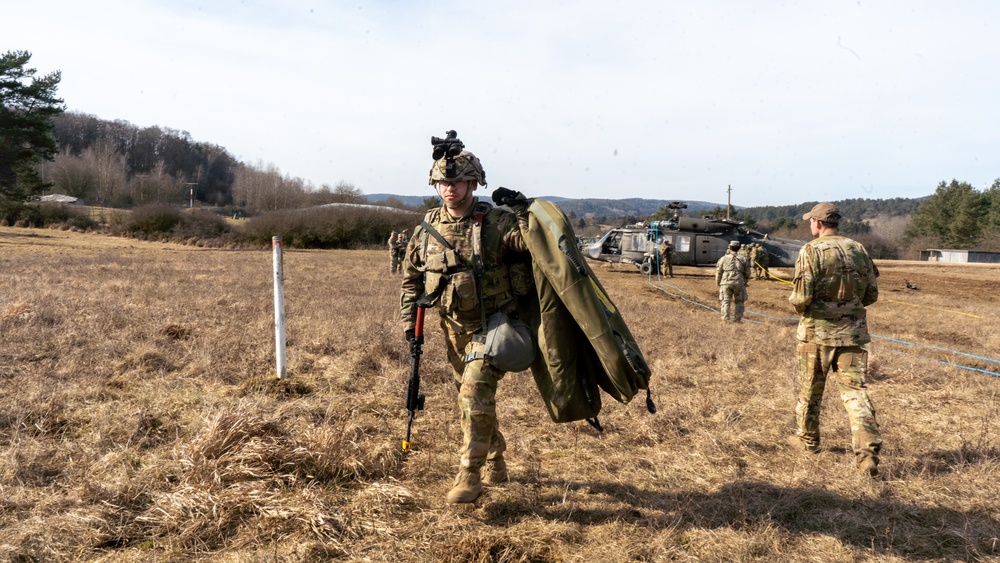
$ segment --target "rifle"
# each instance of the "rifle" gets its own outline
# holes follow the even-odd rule
[[[422,353],[423,333],[424,316],[428,303],[418,302],[414,338],[410,342],[411,370],[406,395],[406,407],[408,411],[408,418],[406,436],[402,443],[402,451],[409,451],[411,447],[410,441],[412,425],[417,410],[423,410],[426,395],[419,393],[420,378],[419,373],[419,366]]]

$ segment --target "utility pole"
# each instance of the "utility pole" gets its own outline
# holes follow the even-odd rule
[[[198,185],[197,183],[185,183],[185,185],[189,187],[189,208],[193,208],[194,192],[194,187]]]
[[[730,221],[731,201],[731,185],[727,185],[727,214],[726,219]]]

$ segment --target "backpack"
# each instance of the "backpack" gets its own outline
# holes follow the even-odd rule
[[[622,316],[580,252],[570,221],[555,204],[535,198],[527,206],[528,228],[522,227],[522,235],[531,255],[537,299],[527,299],[522,308],[522,320],[526,320],[537,336],[537,353],[530,369],[551,417],[557,423],[585,420],[600,431],[598,416],[601,408],[600,389],[621,403],[628,403],[641,390],[646,390],[646,407],[653,414],[656,410],[649,391],[651,372]]]

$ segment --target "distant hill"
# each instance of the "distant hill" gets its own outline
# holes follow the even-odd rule
[[[568,215],[573,214],[580,217],[624,217],[628,216],[643,217],[654,213],[674,200],[643,199],[639,198],[615,199],[574,199],[542,196],[542,199],[546,199],[555,203]],[[720,206],[719,204],[701,201],[685,201],[687,207],[683,213],[687,215],[697,214],[704,209],[710,209]]]
[[[390,198],[394,198],[402,201],[404,205],[411,207],[415,207],[419,208],[423,206],[423,201],[428,197],[434,197],[435,195],[431,190],[425,196],[407,196],[401,195],[380,193],[374,194],[366,194],[365,196],[370,203],[380,203]]]
[[[632,216],[639,218],[651,215],[674,200],[633,198],[619,199],[597,199],[593,198],[575,199],[556,196],[539,196],[557,204],[568,215],[572,214],[578,217],[596,217],[615,218]],[[909,215],[914,213],[919,205],[926,197],[916,198],[867,199],[850,199],[835,201],[845,218],[859,221],[879,215]],[[740,211],[740,220],[747,219],[769,223],[780,218],[798,218],[818,202],[812,201],[792,205],[752,207],[733,206],[733,211]],[[421,207],[425,198],[435,195],[429,191],[426,196],[404,196],[389,194],[372,194],[366,196],[371,203],[382,202],[390,198],[395,198],[412,207]],[[685,201],[688,207],[682,211],[685,216],[698,216],[704,211],[719,208],[725,208],[725,204],[700,201]],[[484,196],[489,199],[489,191]]]
[[[540,198],[557,204],[568,215],[572,213],[580,217],[596,216],[603,217],[648,216],[674,200],[665,200],[634,198],[620,199],[574,199],[557,196],[540,196]],[[428,197],[433,197],[434,193],[430,192],[424,196],[406,196],[382,193],[366,195],[368,201],[374,203],[383,202],[390,198],[398,199],[408,206],[419,207],[423,205],[423,201]],[[699,201],[686,201],[688,208],[684,210],[686,214],[696,213],[704,209],[711,209],[722,205],[714,203]],[[490,194],[486,194],[487,200]]]

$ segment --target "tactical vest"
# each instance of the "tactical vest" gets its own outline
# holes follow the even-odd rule
[[[502,233],[493,227],[502,212],[486,202],[476,201],[471,214],[460,218],[445,217],[442,208],[430,210],[415,233],[418,240],[426,293],[432,305],[438,305],[442,314],[460,333],[472,333],[484,326],[486,318],[498,311],[513,313],[516,308],[516,301],[507,264],[502,261],[500,250]]]

